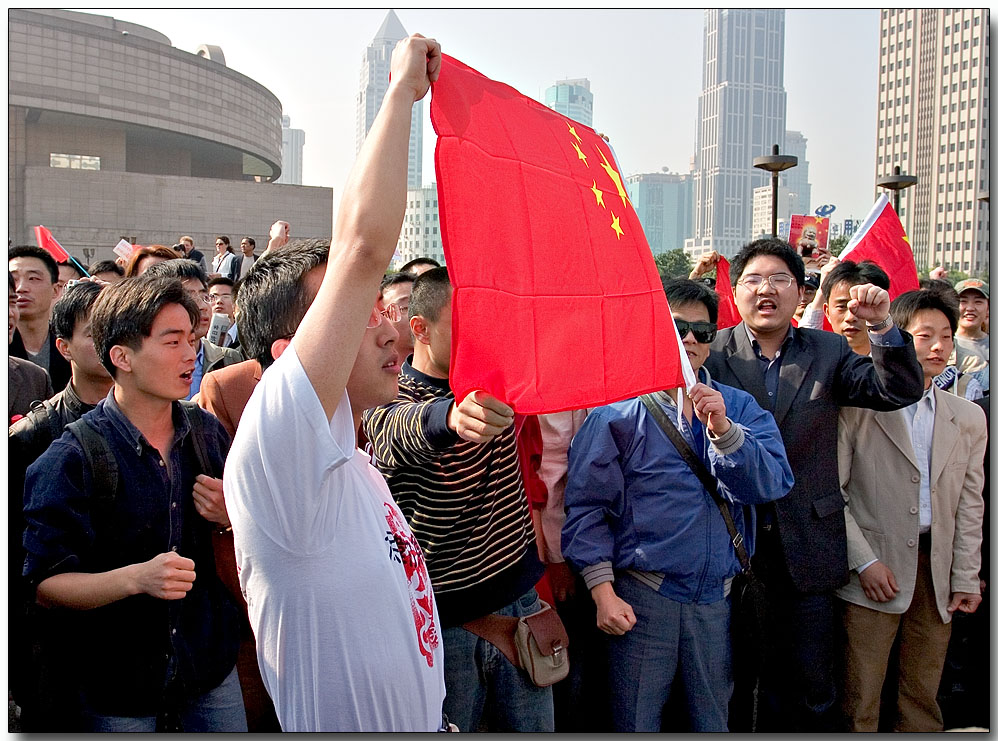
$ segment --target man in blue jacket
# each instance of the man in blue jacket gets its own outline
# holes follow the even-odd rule
[[[608,654],[615,730],[658,732],[673,680],[680,671],[693,731],[727,731],[728,705],[733,688],[730,640],[730,581],[741,568],[717,504],[639,399],[630,399],[592,411],[572,443],[565,495],[567,517],[562,534],[564,555],[582,574],[597,605],[597,626],[611,636]],[[712,382],[703,366],[716,332],[718,296],[701,283],[684,280],[671,282],[665,289],[682,341],[699,382],[682,396],[683,411],[679,428],[686,441],[716,478],[720,495],[730,502],[733,519],[750,553],[755,545],[751,507],[740,507],[779,499],[792,488],[793,478],[775,420],[748,393]],[[655,394],[671,423],[678,419],[677,389]]]

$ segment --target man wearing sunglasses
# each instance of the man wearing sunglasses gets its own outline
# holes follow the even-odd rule
[[[680,677],[693,731],[725,732],[732,687],[730,585],[740,566],[720,510],[695,473],[640,399],[631,399],[592,410],[572,442],[564,499],[568,516],[562,531],[563,554],[582,575],[597,606],[597,626],[609,636],[609,661],[614,731],[659,732],[674,678]],[[664,286],[683,346],[699,381],[682,399],[683,410],[679,416],[677,388],[656,393],[653,398],[717,481],[720,495],[732,504],[732,519],[751,554],[755,532],[747,516],[753,505],[781,498],[792,488],[793,478],[774,419],[746,392],[713,382],[703,366],[717,330],[718,295],[697,281],[677,280]]]
[[[837,467],[837,431],[840,406],[856,406],[886,411],[902,408],[920,400],[923,385],[921,369],[910,336],[895,327],[890,317],[888,291],[869,283],[849,287],[848,310],[867,326],[872,348],[870,358],[854,353],[844,338],[831,332],[792,327],[791,320],[802,296],[805,273],[801,256],[785,242],[767,237],[748,244],[732,259],[730,272],[735,302],[744,321],[717,334],[707,366],[715,379],[747,391],[776,418],[796,482],[789,496],[759,508],[758,541],[752,567],[765,583],[771,610],[771,641],[759,670],[758,730],[811,732],[839,730],[833,667],[833,591],[848,582],[845,521]],[[736,686],[731,725],[734,731],[751,730],[754,679]]]

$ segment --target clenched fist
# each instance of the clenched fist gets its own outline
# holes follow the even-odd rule
[[[195,579],[194,561],[171,551],[158,555],[146,562],[136,565],[134,575],[136,592],[147,594],[159,599],[172,600],[183,598],[192,587]]]

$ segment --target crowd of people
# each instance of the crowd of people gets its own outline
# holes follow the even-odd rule
[[[801,252],[778,238],[752,241],[733,257],[729,272],[740,323],[718,330],[719,298],[707,277],[718,255],[704,256],[687,279],[665,281],[665,292],[696,383],[594,408],[527,416],[479,389],[458,402],[449,386],[453,287],[446,268],[422,257],[386,275],[404,215],[411,112],[440,72],[440,47],[417,33],[395,48],[390,87],[343,192],[332,241],[291,239],[288,222],[276,221],[263,255],[246,236],[237,251],[220,235],[210,259],[186,236],[81,270],[29,245],[9,249],[9,616],[11,727],[28,731],[929,731],[988,723],[987,486],[989,367],[987,282],[935,276],[890,301],[890,279],[879,266]],[[527,632],[533,658],[569,656],[568,676],[551,685],[529,671],[513,634]]]

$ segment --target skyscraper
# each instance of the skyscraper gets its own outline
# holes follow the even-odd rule
[[[730,256],[749,240],[752,224],[753,188],[769,184],[770,174],[752,167],[753,157],[771,153],[773,144],[784,145],[786,96],[783,86],[784,10],[728,9],[705,10],[703,70],[696,139],[693,237],[685,242],[685,250],[695,258],[711,249]]]
[[[357,151],[359,152],[378,112],[388,88],[391,54],[397,42],[409,36],[394,11],[390,10],[365,52],[360,73],[360,86],[357,101]],[[407,187],[413,189],[422,187],[423,116],[422,101],[418,101],[413,108],[409,147],[409,159]]]
[[[877,134],[877,161],[875,177],[891,175],[897,165],[902,173],[918,177],[918,184],[901,192],[900,216],[912,246],[916,264],[925,269],[940,263],[949,269],[978,273],[989,267],[989,208],[978,200],[978,195],[989,188],[989,9],[935,9],[881,10],[880,62]]]
[[[811,209],[811,185],[809,181],[809,168],[807,158],[807,140],[801,132],[787,130],[785,136],[785,146],[781,149],[781,153],[797,157],[797,165],[783,173],[780,183],[780,190],[785,188],[789,196],[788,203],[789,212],[785,215],[787,219],[793,214],[809,214]]]
[[[439,210],[436,183],[427,186],[408,190],[405,216],[395,255],[392,262],[392,268],[397,269],[412,259],[419,257],[431,257],[443,265],[445,261],[441,236],[439,232]]]
[[[691,213],[692,179],[690,174],[660,172],[630,175],[626,178],[627,188],[653,255],[683,248],[684,240],[691,235]]]
[[[303,149],[305,138],[304,130],[290,128],[290,116],[282,115],[282,173],[275,183],[301,185],[302,181]]]
[[[583,78],[556,81],[554,85],[545,90],[545,105],[566,116],[587,126],[592,126],[593,116],[593,96],[590,90],[590,80]]]

